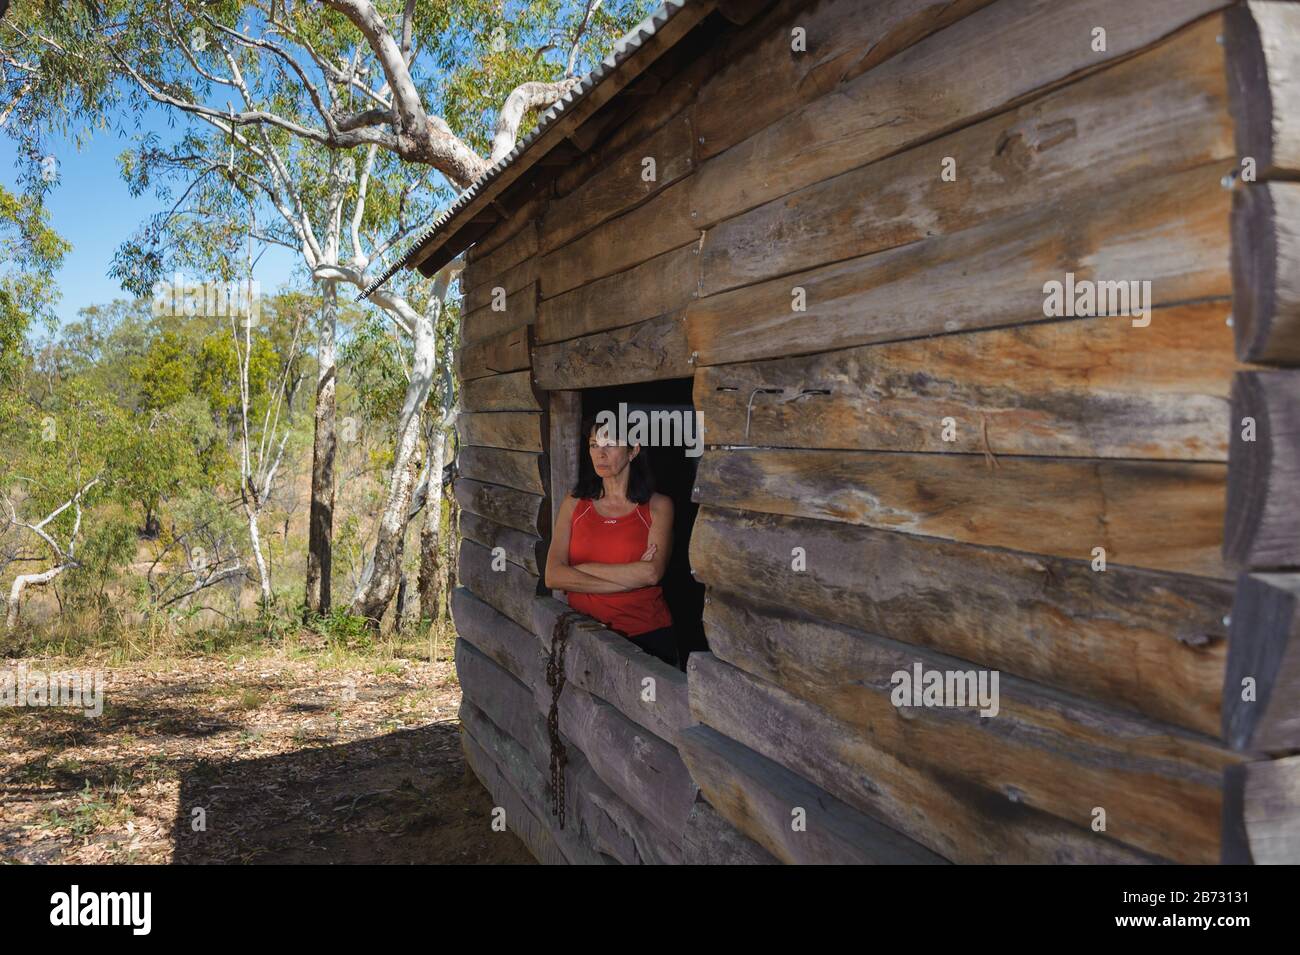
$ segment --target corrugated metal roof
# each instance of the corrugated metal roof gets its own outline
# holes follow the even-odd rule
[[[468,207],[477,196],[531,147],[546,130],[611,74],[630,56],[639,49],[682,9],[689,5],[693,0],[665,0],[653,13],[616,43],[613,52],[584,77],[578,84],[544,113],[535,129],[516,144],[512,150],[478,177],[386,270],[368,285],[357,299],[365,299],[403,267],[431,240]]]

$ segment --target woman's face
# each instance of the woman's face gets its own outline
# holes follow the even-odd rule
[[[639,451],[639,446],[619,445],[605,435],[601,427],[596,427],[589,436],[589,451],[596,474],[602,478],[612,477],[623,471],[631,460]]]

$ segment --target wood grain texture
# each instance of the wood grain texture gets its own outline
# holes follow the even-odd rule
[[[500,561],[500,569],[494,569],[492,551],[468,538],[461,541],[459,570],[462,583],[478,598],[498,610],[521,627],[529,628],[531,620],[531,603],[537,594],[538,578],[509,561]]]
[[[701,230],[692,215],[690,185],[693,177],[687,177],[656,193],[650,200],[626,213],[606,222],[572,242],[546,255],[540,265],[541,295],[545,299],[638,264],[654,256],[699,239]]]
[[[704,505],[700,510],[692,534],[689,559],[696,578],[713,588],[758,601],[775,594],[792,610],[995,668],[1211,736],[1220,733],[1220,703],[1226,663],[1226,624],[1232,601],[1231,584],[1122,568],[1095,574],[1085,562],[1031,556],[875,530],[841,523],[735,512]],[[802,548],[807,567],[794,570],[795,548]]]
[[[472,286],[467,283],[462,285],[464,292],[462,307],[465,313],[471,313],[490,305],[498,288],[503,290],[509,296],[539,281],[541,258],[534,256],[524,260],[500,273]]]
[[[699,244],[692,244],[658,255],[627,270],[579,287],[540,303],[536,330],[536,342],[550,343],[633,324],[682,309],[695,294],[698,284]]]
[[[457,452],[457,469],[460,476],[488,483],[498,484],[535,494],[544,494],[546,489],[545,478],[547,463],[544,454],[528,451],[516,451],[503,448],[472,445],[462,445]]]
[[[535,322],[537,311],[537,283],[531,283],[517,291],[509,292],[468,314],[462,318],[460,340],[462,345],[482,341]]]
[[[452,613],[459,637],[467,641],[526,686],[532,687],[544,680],[544,662],[535,635],[522,627],[462,586],[455,589],[452,595]]]
[[[1223,0],[1151,0],[1136,7],[1127,0],[1081,0],[1063,5],[1052,0],[998,0],[835,88],[834,95],[822,96],[703,163],[691,180],[697,222],[705,228],[757,205],[971,123],[1151,45],[1203,15],[1225,5]],[[1090,49],[1091,30],[1099,24],[1107,24],[1107,50],[1101,54]]]
[[[808,186],[709,228],[701,253],[701,296],[962,230],[996,218],[1015,216],[1077,196],[1092,196],[1233,157],[1232,123],[1228,113],[1222,47],[1215,42],[1222,26],[1217,16],[1194,26],[1142,54],[1019,107],[898,154]],[[944,181],[945,162],[951,162],[953,181]]]
[[[711,654],[695,653],[688,662],[692,710],[699,721],[777,763],[950,861],[961,863],[1129,863],[1154,861],[1150,855],[1090,830],[1088,817],[1075,826],[1034,808],[1008,794],[989,792],[955,775],[895,757],[873,745],[870,738],[820,709],[717,659]]]
[[[1023,215],[696,300],[688,306],[688,339],[701,364],[715,364],[822,351],[856,345],[1045,320],[1045,282],[1065,282],[1067,272],[1091,282],[1150,281],[1150,305],[1157,307],[1230,294],[1229,251],[1229,194],[1218,184],[1223,170],[1212,165],[1164,177],[1129,189],[1047,203]],[[796,311],[795,288],[804,289],[806,311]],[[1117,323],[1143,320],[1112,316]]]
[[[1235,376],[1232,395],[1232,421],[1223,550],[1224,558],[1237,567],[1260,569],[1300,567],[1300,514],[1295,490],[1300,479],[1300,370],[1260,372],[1244,371]],[[1248,429],[1253,422],[1253,441]]]
[[[689,107],[642,141],[630,146],[620,154],[607,158],[584,183],[566,195],[552,200],[540,224],[542,252],[549,252],[569,242],[608,219],[633,207],[692,172],[694,139]],[[655,162],[652,171],[644,164],[647,157]]]
[[[1224,852],[1222,862],[1226,864],[1300,864],[1300,755],[1282,759],[1249,763],[1233,768],[1225,785],[1224,810]]]
[[[719,67],[708,79],[699,96],[699,136],[702,156],[714,156],[774,121],[799,109],[939,30],[987,4],[990,0],[885,0],[865,6],[855,0],[827,0],[821,3],[781,2],[734,39],[719,59]],[[792,30],[798,26],[806,32],[806,53],[791,54]],[[755,96],[755,76],[762,76],[762,95]]]
[[[556,343],[536,346],[533,353],[534,376],[539,386],[545,389],[584,388],[691,376],[695,367],[691,363],[684,315],[678,312],[629,326]]]
[[[1227,461],[1230,382],[1236,366],[1231,349],[1232,332],[1225,322],[1231,303],[1213,301],[1155,311],[1150,327],[1138,329],[1112,318],[1080,319],[846,349],[793,358],[702,367],[695,377],[694,398],[710,444],[780,447],[1037,455]],[[945,440],[945,418],[953,418],[952,441]]]
[[[455,368],[458,378],[462,381],[526,369],[530,365],[529,350],[531,338],[531,326],[522,326],[458,348],[455,353]]]
[[[463,286],[466,290],[480,288],[485,285],[498,284],[500,277],[510,269],[537,255],[539,249],[540,231],[537,219],[523,218],[511,237],[485,254],[476,256],[467,266],[471,273],[464,280]]]
[[[550,472],[548,476],[550,527],[555,528],[558,514],[565,497],[577,483],[581,440],[579,436],[582,418],[582,395],[578,390],[549,391],[547,450]]]
[[[1255,159],[1259,178],[1300,173],[1300,10],[1293,3],[1252,1],[1235,5],[1225,15],[1224,37],[1238,155]]]
[[[1292,365],[1300,363],[1300,183],[1274,182],[1242,186],[1234,192],[1231,221],[1234,328],[1238,356],[1244,361]]]
[[[982,667],[840,625],[805,618],[786,609],[714,593],[706,605],[706,627],[712,652],[720,659],[825,710],[886,757],[954,778],[1088,829],[1094,806],[1107,808],[1107,836],[1160,856],[1186,861],[1216,861],[1219,855],[1220,789],[1224,769],[1246,758],[1213,740],[1003,673],[999,674],[994,715],[982,716],[979,704],[968,707],[898,707],[893,700],[895,673],[914,674],[917,664],[927,671],[976,674]],[[1182,808],[1172,819],[1167,807],[1177,804]]]
[[[457,416],[456,427],[461,445],[501,449],[539,454],[543,450],[541,433],[543,418],[542,414],[530,412],[495,412],[491,413],[462,413]]]
[[[463,410],[470,412],[510,411],[541,411],[542,405],[532,383],[530,371],[524,370],[512,373],[493,375],[460,382],[460,403]]]
[[[572,623],[567,643],[565,662],[566,679],[619,711],[622,715],[674,746],[680,730],[691,724],[685,674],[675,668],[642,651],[626,637],[612,631],[589,617]],[[544,651],[548,651],[556,618],[570,608],[555,598],[543,597],[533,602],[533,626]]]
[[[786,864],[840,865],[849,864],[941,864],[944,859],[858,811],[771,760],[705,726],[697,725],[683,732],[681,751],[694,778],[711,804],[738,829]]]
[[[689,865],[771,865],[780,864],[777,859],[734,827],[700,796],[689,814],[683,840],[683,863]]]
[[[543,509],[545,498],[510,488],[477,481],[467,478],[458,478],[455,483],[455,496],[461,507],[480,516],[514,529],[543,538],[548,528]]]
[[[504,526],[466,510],[460,514],[460,529],[461,535],[489,548],[502,547],[507,560],[521,567],[530,574],[540,575],[545,559],[544,541],[540,537]]]
[[[1223,735],[1235,748],[1275,752],[1300,749],[1300,574],[1244,574],[1238,581],[1231,617],[1228,661],[1223,696]]]
[[[1221,557],[1226,469],[1222,464],[998,457],[993,464],[981,456],[810,450],[708,448],[699,463],[694,500],[735,509],[839,521],[908,534],[1087,561],[1095,558],[1094,548],[1104,547],[1106,563],[1210,577],[1230,578]]]

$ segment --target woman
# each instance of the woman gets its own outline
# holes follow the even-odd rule
[[[617,445],[591,417],[587,419],[582,427],[594,473],[582,473],[574,490],[566,495],[558,513],[546,565],[546,587],[566,591],[570,606],[628,637],[636,646],[674,666],[678,665],[671,615],[659,584],[672,552],[673,504],[667,496],[654,492],[651,470],[640,445]]]

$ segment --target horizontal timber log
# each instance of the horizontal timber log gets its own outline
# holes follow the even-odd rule
[[[531,574],[539,576],[545,559],[544,553],[545,543],[541,537],[505,526],[466,510],[460,513],[460,531],[463,536],[490,548],[501,547],[507,560],[519,566]]]
[[[461,541],[459,571],[461,580],[471,592],[522,627],[527,628],[531,621],[531,602],[537,593],[538,577],[505,560],[499,562],[500,569],[495,568],[491,550],[469,539]]]
[[[1228,394],[1235,365],[1231,352],[1232,333],[1225,321],[1231,303],[1216,301],[1156,310],[1150,326],[1139,330],[1108,316],[851,348],[786,359],[702,367],[695,376],[694,403],[707,427],[704,439],[711,444],[778,447],[1102,457],[1227,461]]]
[[[533,494],[545,494],[546,455],[539,453],[473,445],[463,445],[458,451],[456,461],[459,475],[470,479],[507,486]]]
[[[580,749],[596,773],[615,794],[664,833],[679,841],[697,790],[681,758],[673,746],[624,717],[615,707],[593,696],[577,686],[566,684],[560,696],[559,709],[560,731]]]
[[[769,865],[780,864],[777,859],[738,830],[700,796],[689,814],[683,841],[684,863],[690,865]]]
[[[1223,721],[1225,738],[1238,749],[1280,751],[1300,749],[1300,574],[1244,574],[1238,583],[1231,616],[1228,662],[1224,688]]]
[[[1231,265],[1234,291],[1233,322],[1238,356],[1244,361],[1300,365],[1300,183],[1274,182],[1242,186],[1235,191],[1232,209],[1232,252]]]
[[[461,344],[469,344],[488,339],[524,325],[534,324],[537,313],[537,287],[535,282],[517,291],[502,294],[494,297],[494,301],[464,316],[461,322]]]
[[[700,256],[700,296],[966,229],[979,223],[1069,201],[1071,196],[1092,196],[1233,157],[1232,124],[1228,114],[1222,47],[1215,42],[1222,25],[1216,16],[1175,35],[1152,50],[1022,106],[901,153],[810,185],[709,228]],[[951,182],[942,176],[950,164]]]
[[[541,262],[539,257],[534,256],[514,265],[501,274],[474,286],[466,286],[462,307],[466,314],[474,312],[491,304],[493,300],[503,292],[508,296],[516,293],[538,282]]]
[[[683,314],[672,313],[634,325],[556,343],[536,346],[533,353],[534,375],[539,386],[545,389],[586,388],[689,376],[693,373]]]
[[[716,364],[821,351],[863,344],[1046,320],[1046,282],[1065,283],[1070,272],[1076,283],[1119,283],[1114,290],[1130,289],[1132,280],[1152,283],[1138,288],[1147,306],[1158,307],[1230,294],[1229,249],[1229,194],[1219,186],[1223,166],[1211,165],[1149,181],[1127,189],[1042,205],[1023,215],[696,300],[687,307],[687,334],[700,364]],[[1111,316],[1137,334],[1151,314],[1140,317]]]
[[[456,350],[456,372],[461,381],[516,371],[529,367],[529,350],[532,326],[523,326],[464,346]]]
[[[1224,852],[1222,861],[1226,864],[1300,864],[1300,755],[1282,759],[1247,763],[1232,769],[1225,784],[1224,811]]]
[[[783,862],[790,864],[934,864],[944,862],[939,856],[849,806],[785,768],[708,727],[697,725],[683,732],[681,751],[694,779],[713,806],[751,838]],[[801,811],[798,830],[792,825],[795,811]]]
[[[542,406],[532,383],[531,371],[523,370],[512,373],[487,376],[461,382],[460,401],[462,409],[469,412],[525,411],[540,411]]]
[[[479,288],[487,284],[496,284],[500,277],[510,269],[535,256],[539,249],[540,234],[537,219],[526,219],[512,236],[488,253],[474,258],[470,266],[471,273],[466,283],[466,288]]]
[[[462,413],[457,416],[456,425],[461,445],[471,445],[517,451],[538,453],[542,452],[542,414],[533,412],[492,412],[488,413]]]
[[[1136,7],[1127,0],[1079,0],[1063,5],[1053,0],[999,0],[949,26],[794,112],[707,161],[693,177],[695,221],[704,228],[754,206],[968,124],[1151,45],[1207,13],[1223,6],[1225,0],[1151,0]],[[1094,52],[1088,39],[1097,24],[1107,24],[1106,52]],[[1061,38],[1078,36],[1079,43],[1061,42]],[[1012,61],[1022,68],[1007,70]]]
[[[694,139],[689,108],[642,141],[630,146],[618,156],[608,158],[584,183],[568,194],[551,201],[541,224],[542,250],[549,253],[614,215],[620,214],[692,172]]]
[[[462,691],[462,696],[490,718],[496,726],[533,754],[539,769],[546,764],[537,762],[537,755],[545,756],[549,751],[549,739],[544,715],[537,709],[532,690],[464,639],[457,639],[455,647],[455,660],[457,675]]]
[[[1103,547],[1108,573],[1121,573],[1119,565],[1211,577],[1230,577],[1221,559],[1225,465],[1214,463],[1154,462],[1000,457],[991,462],[981,456],[812,450],[708,448],[699,465],[693,500],[735,509],[839,521],[909,534],[1087,561],[1099,557],[1094,548]]]
[[[492,660],[526,686],[531,687],[544,682],[544,661],[538,647],[536,637],[528,630],[515,623],[492,606],[486,603],[464,587],[458,587],[452,593],[452,612],[458,635]]]
[[[988,790],[991,796],[1009,798],[1086,829],[1091,825],[1093,807],[1107,807],[1107,836],[1157,855],[1187,861],[1215,862],[1219,854],[1220,792],[1224,769],[1245,758],[1209,738],[1138,717],[1001,672],[994,694],[977,702],[975,693],[981,667],[844,626],[817,621],[782,608],[713,592],[706,607],[706,628],[714,656],[827,712],[883,756]],[[970,707],[896,707],[896,673],[914,677],[918,665],[925,672],[970,674]],[[991,698],[996,712],[984,708]]]
[[[1300,173],[1300,8],[1290,2],[1260,2],[1254,0],[1234,6],[1226,14],[1224,36],[1238,155],[1255,160],[1258,177]]]
[[[789,114],[986,4],[991,0],[958,0],[942,4],[929,0],[893,0],[865,5],[856,0],[826,0],[813,6],[800,2],[780,3],[741,34],[719,59],[720,66],[701,90],[697,108],[701,156],[714,156],[784,115]],[[806,31],[808,54],[790,56],[790,39],[795,26]],[[755,75],[763,76],[762,96],[755,96]]]
[[[624,716],[673,745],[678,733],[691,722],[685,674],[641,650],[627,638],[588,618],[572,622],[565,652],[566,680],[614,707]],[[556,619],[570,608],[552,597],[542,597],[533,602],[533,632],[537,634],[544,652],[548,651]]]
[[[547,521],[544,515],[544,498],[540,495],[531,494],[511,488],[459,477],[455,483],[455,495],[460,507],[500,524],[539,537],[544,537],[547,530]]]
[[[1223,549],[1225,559],[1238,566],[1255,569],[1300,567],[1300,509],[1296,502],[1296,489],[1300,482],[1300,369],[1283,371],[1239,372],[1234,380],[1232,398],[1231,439]]]
[[[690,546],[690,564],[698,581],[757,600],[776,595],[790,609],[995,668],[1213,736],[1221,731],[1220,703],[1226,663],[1226,618],[1231,608],[1232,586],[1225,582],[1117,568],[1095,574],[1087,562],[1038,557],[891,533],[841,523],[733,512],[704,505],[698,513]],[[802,553],[806,567],[792,569]]]
[[[697,291],[698,282],[699,246],[696,242],[654,257],[632,268],[585,285],[540,303],[535,331],[536,341],[545,344],[630,325],[684,308]]]

